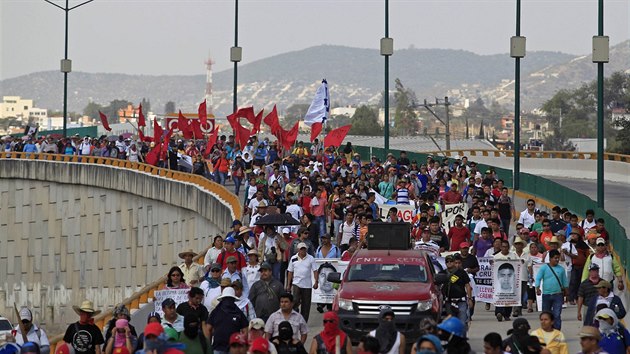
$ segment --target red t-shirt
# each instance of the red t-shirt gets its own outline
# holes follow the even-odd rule
[[[247,263],[243,254],[235,250],[236,251],[232,252],[224,251],[217,256],[217,263],[220,263],[222,266],[222,270],[225,270],[227,267],[227,259],[231,256],[233,256],[237,258],[238,264],[237,269],[241,269],[247,266]]]
[[[460,247],[459,247],[462,242],[470,242],[471,238],[471,234],[469,229],[464,226],[461,229],[454,226],[449,229],[448,236],[450,244],[450,251],[459,251]]]

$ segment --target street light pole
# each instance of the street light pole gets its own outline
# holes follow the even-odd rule
[[[510,56],[515,59],[515,80],[514,93],[515,97],[514,116],[514,146],[513,189],[517,191],[520,187],[520,130],[521,126],[520,117],[520,59],[526,56],[526,38],[521,36],[521,30],[520,26],[521,18],[521,0],[516,0],[516,32],[515,36],[511,37],[511,41]]]
[[[604,63],[609,62],[609,37],[604,36],[604,0],[598,0],[598,35],[593,37],[593,62],[597,63],[597,154],[597,203],[600,208],[604,209]]]
[[[63,110],[63,136],[67,138],[67,87],[67,83],[68,73],[71,72],[71,60],[68,59],[68,32],[69,12],[74,9],[84,5],[95,0],[89,0],[69,8],[69,0],[65,0],[65,7],[62,7],[54,3],[49,0],[43,0],[46,2],[64,11],[65,13],[65,43],[64,58],[61,62],[61,70],[64,74],[64,87]]]
[[[234,40],[234,45],[231,49],[230,56],[230,60],[234,63],[233,86],[233,114],[237,111],[237,70],[238,63],[242,60],[242,48],[238,46],[238,0],[235,0],[235,17]]]
[[[381,39],[380,46],[380,54],[385,58],[384,73],[384,144],[385,156],[389,151],[389,130],[390,126],[389,121],[389,58],[393,53],[393,39],[389,37],[389,1],[385,0],[385,36]]]

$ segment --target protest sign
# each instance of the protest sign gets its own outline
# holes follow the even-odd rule
[[[536,277],[541,268],[541,267],[545,265],[544,263],[536,263],[532,265],[533,277],[533,279],[536,279]],[[542,295],[536,295],[536,305],[538,312],[542,311]],[[536,285],[534,281],[531,282],[532,286]]]
[[[164,314],[162,308],[162,303],[165,299],[170,298],[174,300],[177,306],[180,304],[188,301],[188,293],[191,289],[175,289],[173,290],[159,290],[154,292],[155,300],[154,299],[155,312],[158,312],[163,318]]]
[[[492,268],[493,270],[492,279],[494,279],[493,297],[495,306],[501,307],[520,306],[521,304],[521,287],[520,276],[522,264],[521,260],[506,260],[501,259],[497,260],[494,260]]]
[[[328,274],[332,272],[339,272],[343,276],[347,268],[349,261],[341,261],[338,259],[316,259],[316,268],[319,272],[318,283],[318,288],[312,290],[312,303],[327,304],[332,304],[337,291],[335,284],[331,283],[327,279]],[[314,275],[311,275],[313,283],[315,283]]]
[[[411,223],[413,222],[413,218],[415,214],[415,209],[413,205],[399,204],[378,204],[379,214],[381,221],[386,221],[388,214],[389,210],[394,207],[398,210],[397,214],[399,221]]]
[[[479,268],[480,268],[475,277],[476,293],[476,301],[488,303],[494,303],[493,290],[492,258],[493,257],[478,257]]]
[[[468,210],[468,205],[465,203],[460,203],[458,204],[451,204],[445,205],[443,210],[440,215],[442,220],[442,227],[447,235],[448,234],[450,227],[454,225],[455,221],[455,217],[458,215],[462,215],[466,221]]]

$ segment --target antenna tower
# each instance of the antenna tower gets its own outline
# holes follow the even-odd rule
[[[215,63],[210,56],[205,62],[206,68],[206,80],[205,93],[205,97],[207,104],[207,109],[208,113],[213,114],[213,103],[212,86],[213,88],[212,79],[212,65]]]

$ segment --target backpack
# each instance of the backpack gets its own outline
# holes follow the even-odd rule
[[[226,252],[224,249],[217,258],[216,263],[221,264],[222,268]],[[239,266],[240,269],[240,264],[244,264],[242,263],[245,262],[245,259],[241,252],[237,251],[236,250]],[[219,260],[220,258],[220,262]]]

